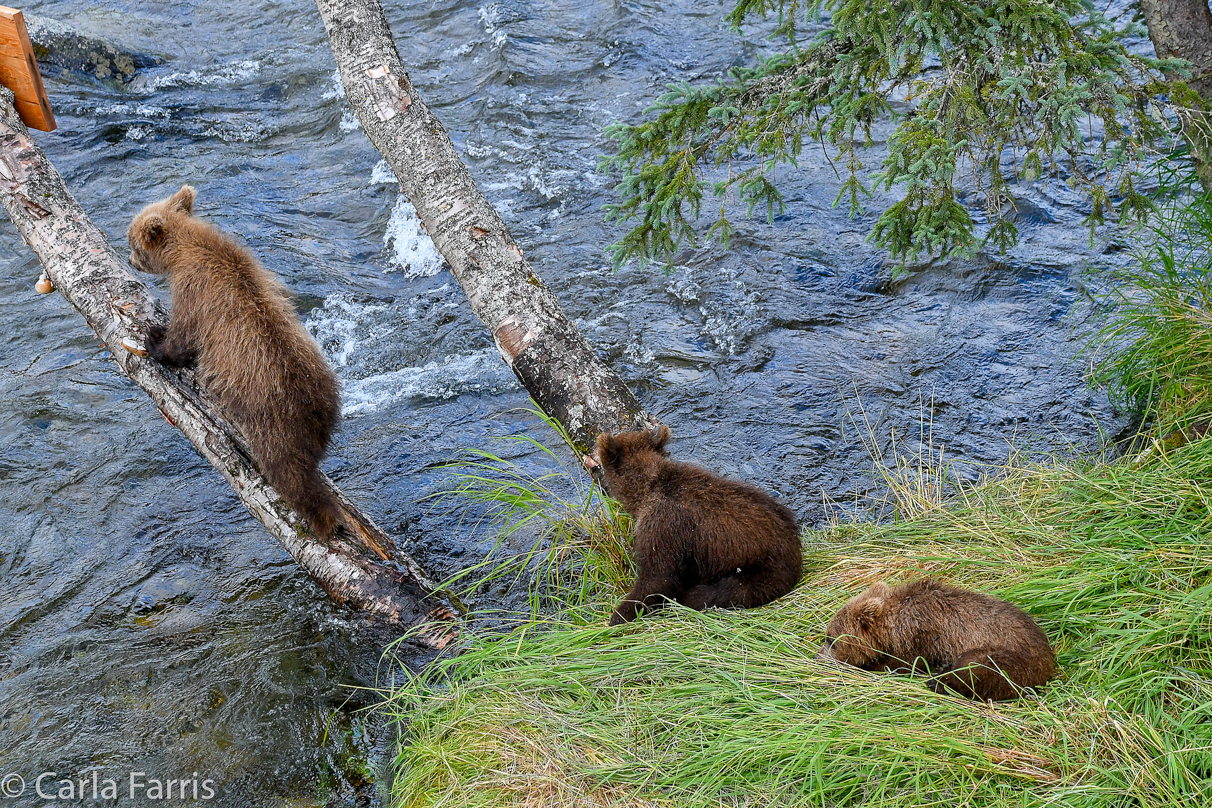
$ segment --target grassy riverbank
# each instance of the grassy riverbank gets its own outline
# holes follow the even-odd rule
[[[1175,254],[1170,242],[1150,243],[1107,334],[1118,348],[1104,358],[1099,374],[1125,402],[1141,408],[1148,436],[1122,459],[1005,468],[982,486],[955,489],[944,503],[902,489],[901,518],[891,523],[838,526],[805,534],[805,580],[790,597],[753,611],[697,613],[678,608],[629,626],[609,630],[600,624],[624,574],[597,569],[616,554],[593,551],[594,586],[565,588],[570,608],[501,636],[482,638],[394,696],[394,707],[411,722],[398,761],[394,798],[397,806],[925,806],[1196,806],[1212,795],[1212,440],[1202,436],[1212,387],[1212,329],[1206,252]],[[927,573],[1007,597],[1034,614],[1057,647],[1062,674],[1037,697],[989,706],[935,694],[911,678],[870,674],[814,661],[824,624],[846,599],[874,580],[904,580]],[[615,546],[614,521],[606,518],[593,530],[569,530],[563,548]]]

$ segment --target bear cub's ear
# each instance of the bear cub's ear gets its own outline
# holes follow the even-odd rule
[[[137,245],[144,250],[152,250],[159,246],[164,237],[166,228],[166,220],[160,214],[150,214],[142,218],[132,234]]]
[[[175,210],[187,214],[192,214],[196,195],[195,189],[189,185],[183,185],[179,191],[168,200],[168,206],[170,210]]]
[[[612,464],[617,460],[620,450],[619,442],[611,436],[605,433],[601,433],[597,436],[596,443],[596,458],[603,466]]]
[[[650,444],[655,451],[661,452],[670,438],[671,434],[669,428],[662,424],[649,431],[648,436]]]
[[[889,587],[881,581],[868,588],[857,612],[857,619],[862,627],[869,627],[875,624],[883,614],[886,599],[890,593]]]

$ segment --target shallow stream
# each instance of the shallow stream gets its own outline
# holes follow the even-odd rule
[[[1022,189],[1022,245],[1008,254],[933,266],[891,283],[892,265],[864,240],[873,222],[831,207],[839,182],[825,156],[810,150],[785,187],[789,209],[776,222],[740,222],[733,250],[687,253],[673,270],[609,270],[604,248],[620,234],[601,220],[610,187],[594,169],[610,122],[635,119],[669,80],[715,75],[769,48],[761,33],[739,38],[728,32],[720,2],[507,2],[478,4],[385,2],[406,66],[527,254],[595,346],[674,433],[673,454],[773,488],[811,525],[826,516],[825,498],[852,504],[877,491],[863,426],[887,449],[893,431],[915,453],[923,427],[964,474],[1005,461],[1011,451],[1089,451],[1123,426],[1102,394],[1086,388],[1075,354],[1092,324],[1084,278],[1126,259],[1112,247],[1089,243],[1081,204],[1063,185]],[[0,776],[15,772],[31,783],[24,797],[0,804],[35,805],[31,780],[43,771],[69,777],[211,778],[217,785],[216,806],[365,804],[368,769],[382,765],[391,739],[357,708],[374,700],[352,686],[374,684],[385,637],[330,602],[239,503],[222,479],[121,373],[63,297],[36,295],[37,260],[5,218],[0,227],[0,419]],[[540,428],[533,418],[510,411],[528,404],[344,101],[318,10],[307,0],[108,2],[49,0],[24,7],[164,59],[122,89],[48,68],[45,82],[61,128],[37,136],[85,209],[117,244],[136,210],[187,182],[199,188],[199,213],[243,238],[294,290],[345,387],[345,419],[325,469],[438,577],[481,558],[487,539],[417,501],[440,480],[431,467],[465,447],[493,448],[493,436]]]

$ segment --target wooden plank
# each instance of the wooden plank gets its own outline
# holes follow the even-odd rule
[[[24,60],[24,52],[17,41],[9,39],[2,39],[0,42],[0,56],[4,56],[17,59]],[[7,24],[0,20],[0,24]]]
[[[28,127],[45,131],[53,131],[57,126],[45,91],[21,10],[0,6],[0,83],[12,90],[16,96],[16,108],[21,119]]]
[[[14,104],[17,110],[19,115],[23,120],[30,117],[37,117],[41,115],[41,109],[38,105],[24,101],[19,101]]]
[[[16,94],[19,102],[31,103],[38,106],[34,99],[37,89],[27,70],[27,64],[24,58],[14,59],[0,55],[0,81]]]

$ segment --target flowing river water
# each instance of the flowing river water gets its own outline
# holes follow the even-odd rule
[[[787,212],[775,221],[740,222],[733,249],[687,252],[672,271],[608,268],[604,249],[620,232],[602,222],[609,182],[595,171],[607,124],[636,118],[670,80],[713,76],[770,48],[762,33],[730,34],[721,3],[515,0],[482,4],[385,2],[412,80],[448,128],[479,184],[590,341],[674,433],[673,454],[774,489],[810,525],[826,517],[825,498],[851,504],[878,489],[861,424],[887,449],[893,432],[916,453],[923,424],[963,475],[1006,460],[1012,451],[1093,451],[1124,425],[1101,392],[1088,390],[1075,354],[1096,321],[1085,283],[1126,258],[1112,243],[1089,244],[1082,203],[1060,183],[1020,189],[1022,245],[1008,253],[930,266],[892,282],[892,263],[864,241],[874,219],[831,207],[840,184],[828,159],[812,148],[786,177]],[[26,795],[0,804],[40,805],[31,781],[41,772],[76,778],[210,778],[221,805],[353,805],[378,800],[364,783],[388,758],[392,740],[366,713],[386,637],[331,602],[244,510],[222,479],[121,373],[62,296],[35,294],[38,261],[5,218],[0,224],[0,483],[0,776],[16,772],[30,782]],[[545,427],[515,409],[528,404],[344,101],[318,10],[307,0],[112,2],[49,0],[25,8],[162,59],[123,88],[47,68],[45,82],[61,128],[37,137],[84,208],[117,245],[137,209],[188,182],[198,187],[200,214],[239,236],[298,293],[300,309],[344,381],[345,419],[325,467],[338,483],[438,577],[480,559],[490,538],[417,501],[441,479],[432,467],[465,447],[494,448],[493,437],[527,431],[550,441]]]

